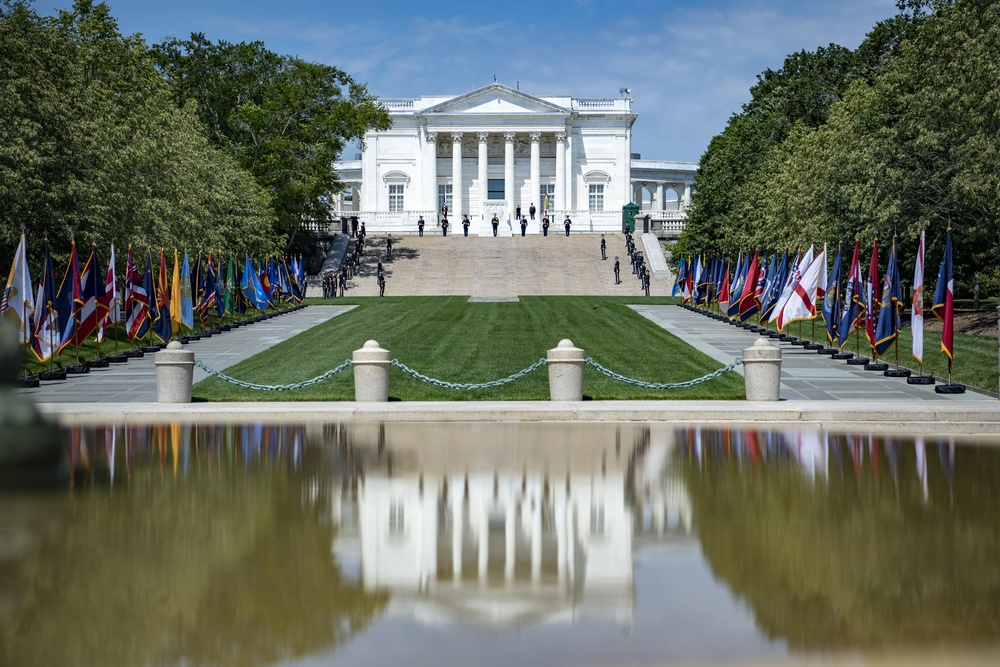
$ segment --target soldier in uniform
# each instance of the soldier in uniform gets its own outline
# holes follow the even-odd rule
[[[384,297],[385,283],[385,277],[384,273],[380,271],[377,277],[377,282],[379,289],[379,297]]]
[[[499,220],[495,212],[491,220],[491,223],[493,231],[493,235],[495,238],[498,234],[498,230]]]
[[[650,296],[650,277],[648,273],[644,271],[643,276],[643,285],[645,292],[645,296]]]
[[[386,246],[386,257],[387,261],[392,259],[392,253],[393,241],[391,235],[387,237]]]
[[[463,227],[464,237],[468,237],[469,228],[470,226],[470,222],[467,215],[463,215],[462,225]]]
[[[614,266],[615,284],[620,284],[620,265],[618,256],[615,257]]]
[[[442,233],[445,238],[447,236],[448,224],[449,224],[447,218],[446,217],[442,219],[441,223]]]
[[[350,236],[353,238],[357,236],[358,226],[358,218],[355,216],[351,216],[351,231]]]
[[[418,230],[418,236],[422,238],[425,225],[425,222],[422,216],[420,216],[417,222]]]
[[[606,243],[605,234],[601,234],[600,245],[602,260],[606,260]]]
[[[535,220],[536,208],[535,206],[532,202],[529,207],[529,215],[531,220]]]
[[[442,212],[442,218],[447,218],[448,211],[448,207],[446,203],[442,205],[441,214]]]
[[[346,290],[347,278],[346,271],[342,269],[339,276],[339,281],[340,297],[344,297],[344,294]]]
[[[515,213],[516,219],[520,220],[521,218],[521,206],[519,205],[515,207]]]
[[[567,237],[570,235],[570,229],[572,222],[568,214],[564,221],[565,232]]]
[[[382,262],[380,260],[377,264],[377,273],[380,274],[384,271]]]
[[[544,217],[542,222],[543,236],[547,237],[547,235],[549,227],[549,219],[548,217]]]
[[[526,235],[527,219],[526,219],[522,217],[520,220],[521,236],[523,237]]]

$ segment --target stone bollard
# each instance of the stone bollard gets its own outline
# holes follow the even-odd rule
[[[743,360],[745,384],[746,400],[751,401],[779,401],[781,360],[782,354],[780,348],[771,345],[764,339],[758,339],[751,347],[743,350]]]
[[[570,339],[562,339],[556,348],[548,350],[547,356],[550,392],[550,401],[583,401],[583,382],[585,358],[584,350],[574,346]]]
[[[192,393],[194,358],[194,353],[184,350],[181,343],[177,341],[171,341],[164,349],[156,352],[154,364],[156,371],[157,400],[161,403],[191,403]]]
[[[353,352],[352,363],[354,370],[355,398],[356,402],[388,402],[388,397],[390,362],[390,352],[380,347],[376,340],[368,340],[362,348]]]

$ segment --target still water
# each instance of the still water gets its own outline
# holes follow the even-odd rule
[[[315,424],[306,426],[193,425],[81,427],[65,431],[66,460],[77,472],[55,491],[0,495],[0,666],[99,665],[586,665],[838,663],[861,664],[1000,664],[1000,450],[995,443],[809,432],[734,431],[631,424]]]

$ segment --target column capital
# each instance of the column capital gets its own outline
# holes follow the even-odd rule
[[[438,135],[438,133],[436,132],[429,131],[426,133],[427,141],[431,143],[436,143]]]
[[[515,139],[517,133],[513,132],[503,132],[504,138],[507,143],[513,143]]]
[[[567,135],[565,131],[560,131],[555,133],[555,138],[557,142],[565,142],[566,138]]]
[[[458,143],[462,141],[463,133],[461,132],[452,132],[451,135],[452,141]]]
[[[537,143],[540,141],[542,132],[530,132],[529,137],[532,143]]]
[[[477,132],[476,135],[479,143],[487,143],[489,136],[490,132]]]

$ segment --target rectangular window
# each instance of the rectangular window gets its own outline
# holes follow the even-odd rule
[[[540,200],[539,207],[544,215],[546,211],[553,209],[555,205],[554,194],[555,188],[554,184],[540,184]]]
[[[505,183],[504,179],[488,179],[488,200],[505,200]]]
[[[391,184],[388,186],[389,194],[389,212],[403,212],[404,184]]]
[[[604,211],[604,184],[589,184],[589,211]]]
[[[452,208],[452,198],[453,186],[449,184],[438,185],[438,211],[440,212],[444,205],[447,205],[450,211]]]

